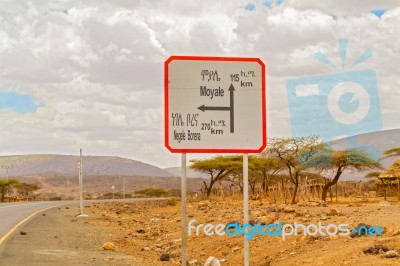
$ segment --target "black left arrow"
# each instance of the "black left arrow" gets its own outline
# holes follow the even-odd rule
[[[205,111],[225,111],[230,110],[230,107],[216,107],[201,105],[203,106],[198,107],[198,109],[204,112]]]
[[[199,107],[198,108],[198,109],[204,112],[207,111],[230,111],[230,132],[233,133],[234,133],[234,92],[235,90],[233,84],[231,84],[228,90],[230,91],[230,106],[228,107],[209,106],[207,106],[203,105]]]

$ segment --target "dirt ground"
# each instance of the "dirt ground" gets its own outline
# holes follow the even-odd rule
[[[21,228],[27,235],[16,234],[10,238],[0,252],[0,265],[138,265],[142,266],[165,265],[180,265],[181,226],[179,201],[175,206],[167,205],[168,200],[153,200],[155,201],[94,203],[88,205],[85,210],[89,217],[81,218],[75,216],[80,213],[77,205],[55,208],[39,215]],[[282,222],[291,224],[295,222],[307,224],[320,222],[324,225],[335,223],[347,223],[351,229],[361,223],[385,227],[384,236],[338,237],[317,237],[291,236],[284,240],[280,237],[264,236],[256,236],[250,242],[250,265],[400,265],[400,258],[385,258],[383,250],[376,254],[364,254],[363,249],[379,243],[385,245],[391,250],[400,251],[400,205],[394,202],[382,204],[377,200],[373,202],[365,202],[356,199],[340,204],[329,204],[326,208],[312,202],[294,205],[274,204],[258,200],[250,202],[250,216],[252,221],[266,224]],[[243,236],[206,236],[202,233],[195,237],[192,229],[192,234],[188,239],[188,260],[191,265],[203,265],[210,255],[219,259],[223,265],[243,266]],[[242,220],[242,201],[229,199],[191,200],[187,205],[189,221],[195,219],[194,226],[200,223],[227,224]],[[115,250],[106,251],[101,248],[105,242],[113,242]],[[164,252],[170,256],[168,261],[159,260]]]
[[[292,224],[296,222],[306,224],[320,222],[324,225],[346,223],[352,229],[361,223],[384,227],[384,236],[338,237],[317,237],[291,236],[284,240],[280,237],[262,236],[254,237],[250,242],[250,265],[400,265],[400,258],[385,258],[382,251],[377,254],[364,254],[362,249],[381,243],[388,246],[390,250],[400,251],[400,205],[394,202],[389,205],[376,202],[361,202],[355,198],[355,203],[330,204],[326,207],[320,207],[315,203],[307,203],[295,205],[278,205],[260,201],[251,201],[250,216],[255,224],[259,221],[266,224],[279,222]],[[146,265],[180,265],[181,226],[180,221],[180,205],[168,206],[165,201],[153,201],[155,202],[95,204],[89,207],[88,212],[91,217],[86,222],[99,228],[103,228],[111,232],[109,241],[113,242],[116,247],[115,253],[129,255]],[[198,236],[194,236],[194,229],[188,240],[188,260],[193,265],[203,265],[209,256],[213,256],[223,261],[222,265],[243,265],[243,237],[235,236],[206,236],[202,233]],[[191,202],[187,205],[189,220],[195,219],[194,225],[202,223],[221,224],[228,224],[235,221],[242,221],[242,201],[216,199]],[[171,256],[169,261],[160,261],[161,253],[167,253]]]

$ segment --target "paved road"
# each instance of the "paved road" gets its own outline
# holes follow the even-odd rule
[[[38,211],[51,207],[55,207],[72,203],[72,201],[54,201],[52,202],[29,202],[13,203],[4,203],[0,204],[0,239],[12,229],[16,225],[26,218],[30,215]]]
[[[127,255],[122,253],[111,253],[102,251],[101,248],[105,241],[109,241],[111,235],[109,231],[103,229],[95,226],[86,226],[85,219],[96,219],[96,216],[89,215],[87,218],[77,219],[75,217],[79,208],[79,201],[70,201],[68,202],[44,202],[9,204],[0,204],[0,242],[3,234],[32,214],[38,211],[52,206],[56,207],[64,204],[68,204],[70,208],[53,208],[45,212],[46,216],[36,215],[12,232],[0,246],[0,266],[7,265],[17,266],[72,265],[108,265],[123,266],[127,265],[138,266],[144,265],[140,260],[131,255]],[[139,199],[113,200],[97,200],[85,201],[85,205],[92,205],[92,203],[99,203],[116,201],[121,202],[132,202],[152,200],[162,200],[153,198],[151,199],[141,198]],[[8,225],[8,230],[4,227],[9,217],[12,217],[13,225]],[[20,228],[28,233],[26,235],[19,235]],[[25,214],[21,213],[25,210]]]
[[[60,206],[70,204],[79,204],[79,201],[51,201],[47,202],[31,202],[9,203],[0,203],[0,245],[2,239],[4,235],[8,233],[11,229],[30,215],[34,213],[47,208]],[[110,202],[114,201],[125,202],[141,201],[154,200],[162,200],[165,198],[136,198],[132,199],[119,199],[111,200],[113,199],[105,200],[85,200],[85,204],[90,203],[99,202]]]

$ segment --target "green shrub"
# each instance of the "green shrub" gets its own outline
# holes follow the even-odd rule
[[[162,188],[147,188],[142,190],[136,191],[135,190],[135,194],[144,195],[150,197],[159,197],[166,196],[168,193]]]
[[[166,204],[169,206],[176,206],[177,205],[177,201],[176,198],[170,198],[166,200]]]

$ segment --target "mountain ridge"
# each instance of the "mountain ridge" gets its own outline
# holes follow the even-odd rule
[[[9,176],[39,175],[52,173],[50,174],[72,175],[78,173],[77,164],[80,157],[73,155],[51,154],[28,154],[24,155],[12,155],[0,156],[0,164],[3,168],[0,174],[3,177],[7,175],[6,168],[8,167]],[[138,161],[117,156],[98,156],[86,155],[82,157],[82,170],[84,175],[120,175],[133,176],[156,177],[175,177],[172,174],[156,166]]]

